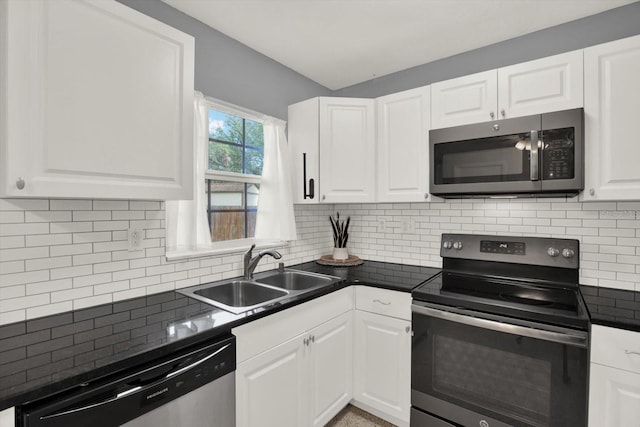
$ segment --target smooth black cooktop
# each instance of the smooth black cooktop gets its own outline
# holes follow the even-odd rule
[[[558,283],[543,284],[504,278],[498,278],[444,271],[442,273],[415,289],[412,293],[413,298],[417,300],[505,316],[587,330],[589,318],[577,286]]]

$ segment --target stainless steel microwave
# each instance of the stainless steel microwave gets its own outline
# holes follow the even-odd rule
[[[584,114],[582,109],[569,110],[483,123],[431,130],[429,134],[431,175],[430,193],[443,197],[541,196],[575,195],[584,188],[584,145],[583,130]]]

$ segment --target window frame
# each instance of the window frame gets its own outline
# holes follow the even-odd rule
[[[252,244],[256,244],[256,249],[265,249],[289,247],[292,242],[283,240],[257,240],[252,236],[251,238],[212,242],[207,246],[202,246],[192,249],[180,249],[165,252],[165,258],[169,261],[178,261],[209,256],[229,255],[245,252]],[[224,171],[213,171],[208,168],[209,129],[207,119],[205,132],[207,136],[204,149],[204,159],[193,158],[197,162],[202,162],[204,169],[204,181],[210,179],[249,183],[260,183],[262,176]],[[204,101],[206,110],[213,109],[228,114],[237,116],[263,124],[269,116],[213,98],[205,96]],[[209,212],[208,207],[204,207]],[[211,231],[209,227],[209,236]]]

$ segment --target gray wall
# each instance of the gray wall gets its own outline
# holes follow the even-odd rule
[[[207,95],[286,120],[287,105],[316,96],[376,97],[429,84],[435,82],[552,55],[634,35],[640,34],[640,1],[615,9],[547,29],[381,77],[333,92],[290,69],[234,40],[158,0],[117,0],[122,3],[194,36],[196,41],[195,88]]]
[[[195,37],[195,89],[205,94],[249,109],[286,120],[288,105],[314,96],[331,95],[331,91],[273,60],[234,40],[158,0],[117,0],[126,5]]]
[[[333,96],[359,97],[372,98],[433,83],[439,81],[475,73],[586,47],[634,35],[640,34],[640,1],[629,5],[509,40],[381,77],[333,92]]]

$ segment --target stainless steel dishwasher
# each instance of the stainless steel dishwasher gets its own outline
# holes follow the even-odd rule
[[[180,427],[235,427],[235,337],[231,336],[181,352],[136,368],[117,376],[82,385],[62,396],[56,396],[20,407],[20,421],[17,425],[27,427],[113,427],[117,426],[136,427]]]

